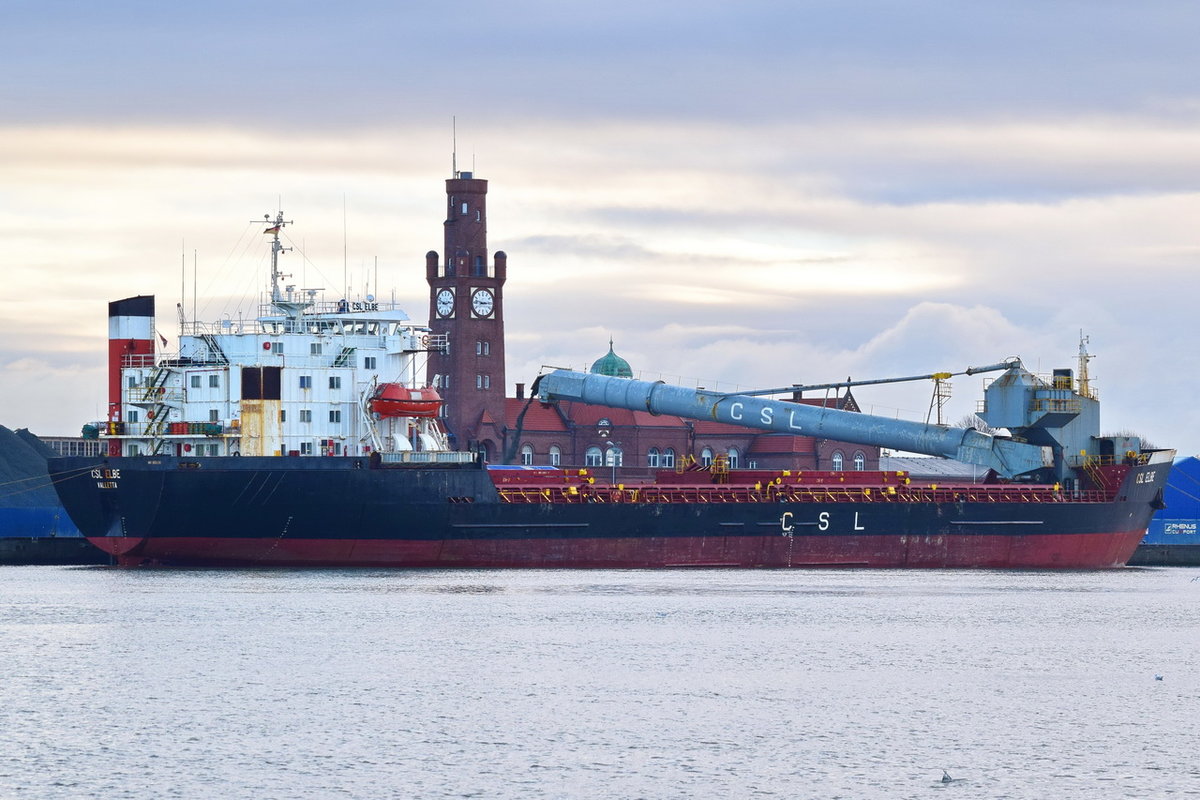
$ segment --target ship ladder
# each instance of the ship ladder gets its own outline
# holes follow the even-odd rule
[[[199,337],[205,344],[210,354],[211,362],[220,365],[227,365],[230,363],[228,358],[221,348],[213,334],[203,333]]]

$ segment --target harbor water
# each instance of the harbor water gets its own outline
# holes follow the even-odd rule
[[[1200,569],[1165,568],[1086,572],[716,570],[688,571],[127,570],[105,567],[1,567],[0,798],[899,798],[1131,798],[1200,796],[1200,672]]]

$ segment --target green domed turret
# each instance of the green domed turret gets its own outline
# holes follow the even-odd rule
[[[590,373],[603,375],[611,377],[632,378],[633,374],[631,367],[627,361],[614,353],[612,340],[610,337],[610,348],[608,353],[593,363],[590,369]]]

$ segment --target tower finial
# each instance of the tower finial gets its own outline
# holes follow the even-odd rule
[[[459,173],[457,169],[457,156],[456,133],[456,116],[452,116],[452,177],[456,179],[459,177]]]

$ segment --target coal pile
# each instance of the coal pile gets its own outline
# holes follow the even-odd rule
[[[21,508],[28,507],[51,507],[59,504],[59,500],[52,486],[47,469],[47,459],[57,455],[53,450],[26,429],[11,430],[0,425],[0,506]]]

